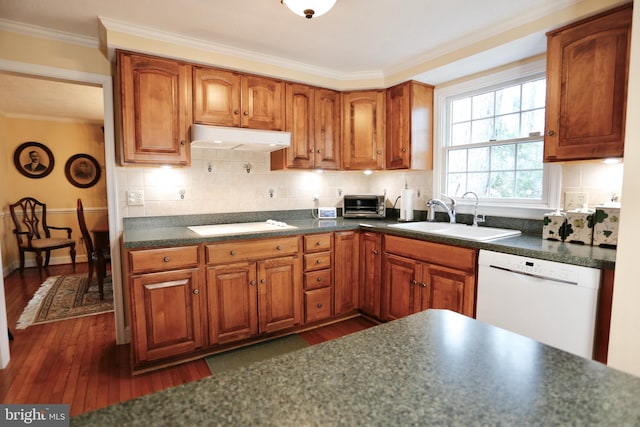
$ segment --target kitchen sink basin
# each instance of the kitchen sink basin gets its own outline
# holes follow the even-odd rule
[[[487,241],[519,235],[522,233],[518,230],[487,227],[476,227],[463,224],[453,224],[442,222],[428,222],[418,222],[395,224],[388,225],[389,227],[407,230],[415,232],[439,235],[477,241]]]
[[[213,236],[233,234],[258,233],[261,232],[278,231],[288,229],[296,229],[297,227],[282,222],[271,220],[264,222],[233,223],[225,224],[204,225],[196,226],[189,226],[188,228],[201,236]]]

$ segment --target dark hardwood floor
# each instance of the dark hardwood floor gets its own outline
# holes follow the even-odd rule
[[[210,372],[204,360],[199,360],[135,376],[130,375],[129,345],[115,345],[115,325],[113,312],[33,326],[23,330],[15,330],[15,323],[41,282],[36,268],[30,268],[21,273],[16,271],[4,278],[8,323],[15,339],[10,344],[11,358],[8,367],[0,371],[0,402],[7,404],[69,404],[71,416],[93,410],[209,376]],[[355,318],[299,334],[312,345],[374,326],[372,322],[363,318]],[[49,266],[44,277],[49,276],[73,273],[71,265]],[[86,273],[87,265],[81,263],[76,266],[76,273]]]

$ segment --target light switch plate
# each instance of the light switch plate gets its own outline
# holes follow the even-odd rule
[[[127,193],[127,205],[130,206],[143,206],[144,204],[144,192],[141,190],[128,190]]]
[[[564,210],[580,209],[586,204],[588,204],[588,193],[584,192],[565,192]]]

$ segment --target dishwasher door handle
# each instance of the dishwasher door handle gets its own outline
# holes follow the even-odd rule
[[[556,282],[560,283],[573,285],[577,286],[578,284],[577,282],[569,281],[535,274],[511,269],[490,264],[489,267],[499,270],[511,273],[539,279],[544,280]]]

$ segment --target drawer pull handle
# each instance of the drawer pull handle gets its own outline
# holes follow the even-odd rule
[[[316,264],[321,264],[322,262],[322,260],[321,259],[317,259]]]
[[[321,242],[319,241],[317,241],[316,246],[321,246]]]
[[[279,251],[283,249],[281,245],[278,245],[277,247],[277,251],[278,249]]]
[[[379,254],[378,253],[378,250],[375,249],[371,252],[375,255]]]
[[[235,250],[231,250],[230,253],[231,256],[235,256],[237,252]]]
[[[172,259],[168,256],[165,256],[163,259],[164,262],[168,262]]]
[[[321,276],[320,278],[319,276],[317,279],[317,282],[321,282],[322,280]]]
[[[323,306],[323,304],[322,303],[318,303],[317,306],[317,308],[322,308]]]
[[[194,289],[193,292],[193,294],[197,294],[196,295],[200,293],[199,289]]]

